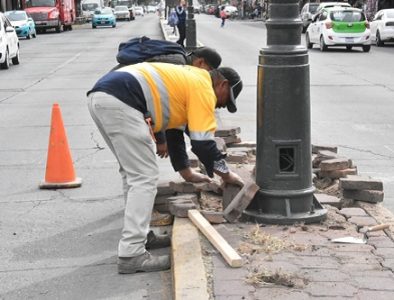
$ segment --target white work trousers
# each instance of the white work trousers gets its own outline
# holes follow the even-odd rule
[[[145,252],[145,244],[149,228],[152,211],[157,190],[157,184],[159,173],[158,166],[156,161],[154,143],[150,134],[142,113],[131,107],[114,97],[105,93],[100,92],[96,92],[89,95],[88,100],[88,105],[90,113],[105,141],[119,162],[120,167],[119,171],[123,180],[123,188],[125,199],[125,208],[124,221],[122,233],[118,248],[118,257],[132,257],[140,255]]]

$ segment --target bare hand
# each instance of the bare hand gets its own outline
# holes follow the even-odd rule
[[[226,173],[222,175],[222,178],[225,183],[237,185],[241,187],[245,186],[244,185],[244,182],[242,178],[238,175],[235,173],[230,171],[229,173]]]
[[[187,168],[179,171],[179,172],[182,177],[185,181],[195,183],[208,182],[208,183],[212,181],[209,177],[203,174],[196,172],[189,167]]]
[[[159,157],[163,158],[167,158],[168,156],[168,154],[167,143],[162,143],[164,144],[156,144],[157,149],[156,153]]]

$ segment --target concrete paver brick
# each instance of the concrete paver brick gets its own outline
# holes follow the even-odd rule
[[[381,264],[380,263],[376,263],[368,262],[368,263],[361,264],[363,263],[345,263],[341,264],[339,269],[342,271],[347,272],[367,272],[373,270],[378,271],[383,269]]]
[[[353,175],[346,178],[341,178],[339,181],[339,188],[341,189],[356,190],[376,190],[383,191],[383,184],[381,180],[378,180],[374,179],[364,176],[357,176]]]
[[[347,208],[342,208],[340,211],[339,209],[339,213],[343,215],[347,218],[355,216],[368,216],[368,214],[363,209],[355,207],[351,207]]]
[[[223,212],[210,211],[206,211],[202,210],[201,213],[211,224],[218,224],[226,222],[226,221],[223,216]]]
[[[312,153],[317,154],[318,154],[319,151],[326,150],[336,153],[338,152],[338,150],[337,146],[329,145],[316,145],[312,144]]]
[[[175,194],[174,190],[171,188],[169,182],[162,182],[158,184],[157,189],[157,193],[156,198],[157,196],[161,196],[174,195]]]
[[[316,193],[314,195],[320,204],[325,205],[329,205],[339,208],[343,207],[342,206],[342,202],[340,198],[338,197],[326,194],[322,194]]]
[[[305,256],[299,255],[294,259],[293,258],[292,263],[299,266],[303,268],[310,268],[329,269],[338,269],[339,265],[339,263],[337,259],[330,257],[323,257]]]
[[[374,277],[369,274],[366,275],[368,276],[363,276],[359,277],[355,276],[352,277],[352,280],[356,282],[357,286],[358,287],[362,289],[376,290],[385,291],[393,291],[394,293],[394,278],[390,277]]]
[[[364,201],[373,203],[382,202],[384,198],[384,193],[383,191],[371,190],[350,190],[344,189],[342,192],[344,197],[360,201]]]
[[[222,199],[223,209],[224,209],[227,207],[239,192],[242,189],[239,186],[230,184],[226,184],[224,187],[223,192],[223,201]]]
[[[223,138],[225,142],[228,147],[232,147],[230,146],[235,143],[239,143],[242,142],[241,138],[238,136],[229,136],[225,137],[221,137]]]
[[[381,257],[385,259],[394,259],[394,249],[392,248],[376,248],[378,249],[374,249],[373,252],[374,254]]]
[[[391,259],[386,259],[382,262],[382,266],[389,269],[393,272],[394,272],[394,259],[389,258]]]
[[[368,263],[375,264],[379,264],[379,258],[375,256],[371,253],[365,253],[367,252],[362,253],[356,252],[342,252],[340,253],[335,253],[334,256],[340,264],[370,264]]]
[[[306,293],[302,291],[295,289],[291,289],[283,287],[284,288],[278,287],[271,287],[271,285],[267,285],[266,287],[263,287],[257,290],[255,299],[260,300],[267,300],[271,299],[278,300],[301,300],[310,299],[310,296]]]
[[[369,300],[373,299],[380,300],[390,300],[394,299],[394,292],[388,291],[376,291],[364,290],[360,290],[357,295],[357,299],[360,300]]]
[[[349,222],[354,224],[360,227],[365,226],[372,226],[377,224],[376,220],[373,218],[369,216],[353,216],[348,219]]]
[[[215,296],[226,295],[233,296],[235,295],[247,297],[250,293],[255,291],[255,288],[244,281],[239,279],[231,280],[221,280],[219,279],[214,282],[214,294]]]
[[[195,209],[197,208],[195,204],[191,201],[185,201],[180,199],[180,200],[171,201],[169,205],[169,210],[171,214],[177,217],[183,218],[187,218],[188,216],[188,210]]]
[[[372,246],[367,244],[345,244],[333,243],[328,246],[327,246],[330,250],[332,249],[335,253],[348,252],[360,252],[358,253],[365,252],[370,252],[374,249],[376,249]]]
[[[394,243],[389,237],[385,236],[381,236],[377,237],[372,237],[368,238],[368,244],[372,245],[377,248],[393,248],[393,252],[394,250]]]
[[[252,182],[247,182],[240,191],[231,202],[224,210],[224,217],[225,217],[227,221],[232,222],[236,221],[241,215],[244,210],[245,210],[252,200],[259,189],[259,188],[256,184]]]
[[[336,296],[353,297],[357,292],[357,288],[347,283],[339,282],[311,282],[305,287],[304,291],[309,293],[314,296],[322,297],[331,296]]]
[[[333,179],[337,179],[345,177],[349,175],[356,175],[357,173],[357,168],[348,168],[346,169],[338,170],[326,171],[320,170],[319,172],[319,176],[323,178],[325,177]]]
[[[239,127],[234,127],[220,126],[222,127],[218,128],[217,129],[215,132],[215,137],[220,137],[235,136],[235,135],[240,133],[241,132],[241,128]]]
[[[342,282],[348,281],[351,277],[350,275],[345,272],[334,269],[314,269],[316,268],[311,269],[307,268],[306,269],[302,269],[304,275],[303,276],[310,282]]]
[[[245,163],[248,161],[248,157],[247,153],[243,152],[239,152],[231,151],[233,152],[228,152],[228,154],[225,160],[230,163]]]
[[[349,161],[347,158],[333,158],[335,159],[330,159],[322,161],[319,166],[322,172],[323,171],[327,171],[342,170],[350,168]]]
[[[196,189],[193,183],[183,181],[177,182],[172,181],[170,182],[170,186],[175,192],[184,193],[195,193],[196,191]]]

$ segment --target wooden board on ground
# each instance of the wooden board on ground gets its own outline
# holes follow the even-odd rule
[[[189,218],[193,223],[207,238],[215,247],[222,255],[227,262],[231,267],[242,267],[242,258],[238,254],[227,242],[215,229],[201,214],[198,210],[189,210],[188,213]]]

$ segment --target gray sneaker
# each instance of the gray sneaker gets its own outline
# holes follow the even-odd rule
[[[147,234],[147,239],[146,246],[145,244],[146,249],[154,249],[168,247],[171,245],[171,238],[168,234],[164,234],[160,235],[156,234],[152,231],[149,231],[148,236]]]
[[[171,267],[170,259],[169,255],[157,256],[152,256],[147,250],[144,254],[134,257],[118,257],[118,274],[132,274],[138,272],[151,272],[167,270]]]

